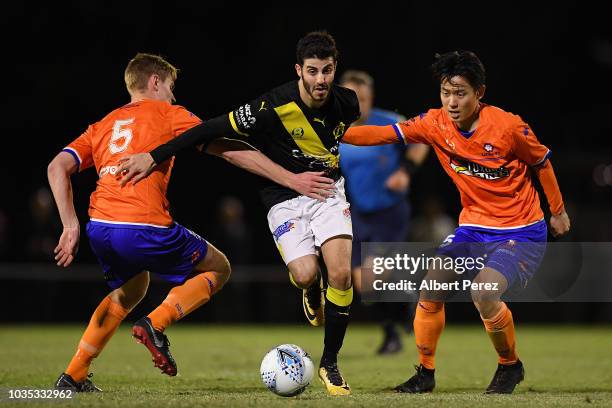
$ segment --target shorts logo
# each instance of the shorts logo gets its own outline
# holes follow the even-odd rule
[[[350,219],[351,217],[350,209],[348,207],[343,210],[343,214],[345,217]]]
[[[295,228],[295,223],[292,221],[287,221],[278,227],[277,227],[273,233],[274,238],[277,240],[283,235],[288,232],[292,229]]]
[[[191,262],[192,264],[196,263],[198,259],[200,256],[200,252],[201,251],[197,250],[193,252],[191,256]]]
[[[485,143],[484,146],[484,150],[487,152],[492,152],[494,148],[490,143]]]

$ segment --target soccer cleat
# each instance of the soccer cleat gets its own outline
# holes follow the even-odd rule
[[[383,343],[377,351],[377,355],[389,355],[399,353],[403,348],[401,340],[398,335],[392,336],[385,335]]]
[[[102,390],[93,384],[93,383],[90,379],[93,375],[93,373],[89,373],[87,377],[84,381],[80,382],[76,382],[71,376],[65,373],[62,373],[55,383],[54,388],[58,390],[70,390],[74,392],[102,392]]]
[[[317,282],[313,283],[310,288],[303,290],[303,308],[307,319],[312,326],[320,326],[324,325],[325,321],[324,309],[325,303],[325,294],[323,280],[320,273],[319,275],[318,273]]]
[[[335,396],[340,395],[351,395],[350,386],[346,382],[339,371],[336,363],[323,366],[323,364],[319,369],[319,378],[322,383],[325,387],[328,393]]]
[[[498,367],[491,382],[487,388],[484,394],[511,394],[515,388],[524,378],[525,371],[522,363],[519,359],[516,363],[509,365],[498,364]]]
[[[416,372],[417,373],[405,382],[395,387],[394,390],[399,393],[420,393],[431,392],[435,387],[435,378],[434,376],[435,370],[426,368],[422,365],[415,366]]]
[[[137,321],[134,325],[132,330],[132,334],[135,339],[149,350],[153,358],[152,360],[155,366],[159,368],[165,374],[172,376],[177,376],[177,368],[176,363],[171,354],[169,348],[170,344],[166,335],[159,331],[155,330],[149,318],[145,316]]]

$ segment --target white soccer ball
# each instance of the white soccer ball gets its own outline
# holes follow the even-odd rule
[[[264,384],[269,390],[278,395],[288,397],[294,396],[303,392],[310,383],[314,375],[314,366],[311,358],[303,349],[296,345],[292,344],[284,344],[276,347],[269,351],[263,359],[260,369],[261,378]]]

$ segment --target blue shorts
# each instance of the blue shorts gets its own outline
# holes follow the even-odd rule
[[[539,266],[546,251],[547,231],[547,224],[543,220],[529,226],[513,229],[501,230],[489,229],[482,227],[461,226],[441,244],[437,251],[439,255],[455,258],[464,257],[476,258],[480,257],[484,258],[484,265],[498,271],[504,275],[507,280],[509,289],[516,281],[521,287],[525,287]],[[466,271],[468,279],[473,279],[480,270],[473,269]]]
[[[362,213],[354,209],[351,209],[353,232],[353,239],[351,265],[353,268],[361,265],[362,259],[361,242],[402,242],[406,240],[409,231],[410,211],[410,207],[406,200],[402,200],[390,208],[370,213]]]
[[[96,221],[89,221],[86,229],[90,244],[103,269],[106,282],[113,289],[120,287],[137,274],[145,270],[155,274],[167,281],[175,283],[182,283],[207,253],[208,245],[205,240],[195,233],[177,223],[167,228],[126,224],[121,225]]]

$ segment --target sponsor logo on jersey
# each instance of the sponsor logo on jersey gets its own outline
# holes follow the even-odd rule
[[[236,122],[237,126],[242,129],[247,130],[251,129],[256,123],[256,119],[253,115],[250,104],[245,104],[234,111],[234,115]]]
[[[345,123],[343,122],[339,122],[337,126],[334,129],[332,133],[336,140],[340,138],[344,135],[346,127]]]
[[[273,233],[273,235],[277,240],[283,235],[288,232],[292,229],[295,228],[295,223],[292,221],[287,221],[277,227]]]
[[[450,165],[456,173],[480,178],[488,180],[494,180],[510,176],[510,172],[506,167],[502,166],[498,168],[491,168],[457,157],[451,157]]]
[[[295,128],[294,128],[291,133],[293,138],[301,138],[304,136],[304,132],[303,128],[299,127]]]
[[[494,146],[490,143],[485,143],[483,146],[484,152],[480,154],[482,155],[480,156],[498,156],[500,155],[499,151],[496,150],[495,146]]]
[[[119,167],[119,166],[114,165],[116,166],[105,166],[100,169],[99,174],[99,178],[101,178],[106,175],[110,174],[112,175],[116,175]]]
[[[325,128],[325,117],[324,119],[314,118],[313,121],[316,122],[321,123]]]
[[[445,140],[446,144],[450,147],[450,149],[454,151],[455,149],[455,144],[447,138]]]

